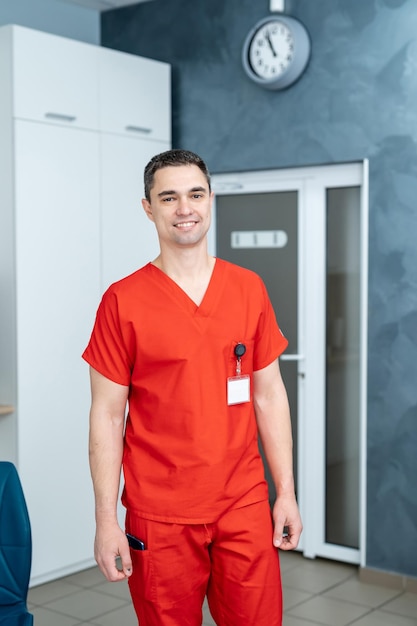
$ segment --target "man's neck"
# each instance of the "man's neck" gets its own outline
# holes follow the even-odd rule
[[[201,245],[197,247],[179,249],[177,248],[173,250],[167,247],[161,248],[160,254],[152,263],[174,280],[177,278],[181,280],[198,280],[199,277],[204,276],[207,272],[211,273],[214,264],[213,257],[208,254],[207,247]]]
[[[152,263],[162,271],[181,287],[182,290],[198,305],[200,304],[208,287],[215,264],[215,258],[209,255],[207,250],[185,250],[173,254],[168,250],[161,251],[160,255]]]

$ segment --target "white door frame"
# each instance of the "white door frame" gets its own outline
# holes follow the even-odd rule
[[[215,194],[226,195],[288,191],[298,191],[299,268],[298,287],[298,355],[284,355],[284,359],[297,360],[299,378],[298,395],[298,496],[301,514],[304,521],[304,530],[299,548],[309,559],[318,556],[365,565],[366,543],[366,430],[367,348],[368,252],[368,161],[364,162],[299,168],[213,174],[212,185]],[[360,439],[360,513],[359,550],[325,543],[325,425],[326,309],[326,190],[333,187],[344,187],[361,186],[361,356]],[[216,254],[216,206],[215,201],[213,206],[212,227],[209,232],[209,249],[211,254]]]

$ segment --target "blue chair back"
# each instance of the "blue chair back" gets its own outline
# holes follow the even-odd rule
[[[31,530],[28,512],[20,480],[15,466],[8,462],[0,462],[0,624],[6,626],[33,626],[33,616],[27,611],[27,598],[31,567],[32,551]]]

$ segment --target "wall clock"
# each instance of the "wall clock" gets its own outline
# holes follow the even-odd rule
[[[284,89],[294,83],[301,75],[305,69],[309,60],[311,51],[310,38],[304,26],[296,19],[288,16],[280,15],[265,18],[259,21],[251,30],[246,37],[242,51],[242,60],[244,69],[249,78],[259,85],[272,90]]]

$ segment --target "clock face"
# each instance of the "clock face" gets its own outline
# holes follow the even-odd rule
[[[303,73],[309,61],[311,48],[309,35],[301,22],[291,16],[281,15],[277,17],[269,17],[261,19],[246,36],[242,50],[242,62],[244,70],[249,78],[257,84],[270,90],[283,89],[294,83]]]
[[[278,77],[287,71],[293,60],[294,56],[294,39],[291,31],[286,24],[277,20],[273,21],[271,20],[259,28],[254,35],[250,43],[248,56],[250,65],[254,73],[261,78],[265,80],[273,79]]]

